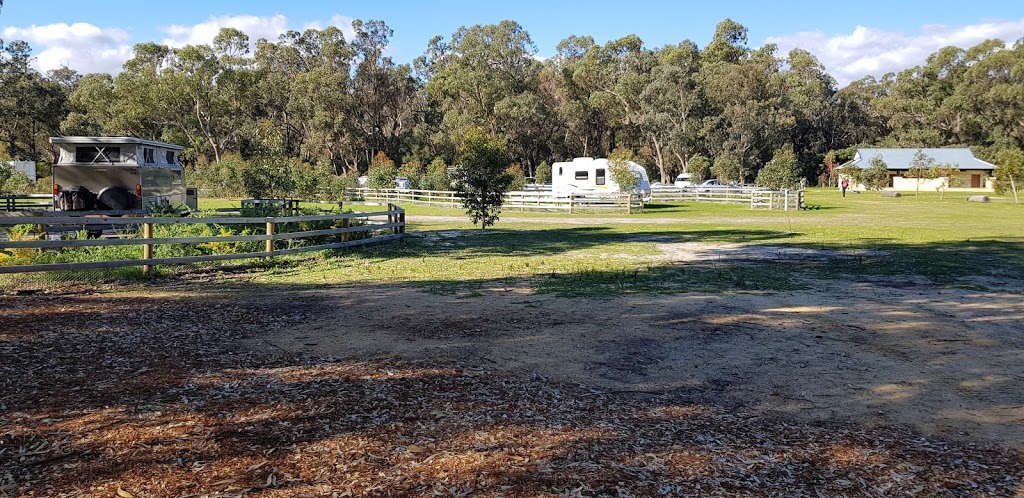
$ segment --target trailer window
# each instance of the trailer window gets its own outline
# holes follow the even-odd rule
[[[75,161],[85,163],[113,163],[120,162],[120,147],[101,147],[89,146],[87,147],[76,147],[75,154]]]
[[[150,148],[143,148],[144,163],[151,164],[155,162],[154,157],[154,149]]]
[[[563,175],[563,168],[561,167],[559,167],[558,171],[558,175],[561,176]]]
[[[588,171],[576,171],[575,174],[575,179],[578,180],[587,180],[589,176]]]
[[[174,152],[172,151],[167,151],[166,154],[166,162],[169,164],[175,164]]]
[[[595,176],[595,185],[606,185],[606,170],[602,168],[603,169],[596,169]]]

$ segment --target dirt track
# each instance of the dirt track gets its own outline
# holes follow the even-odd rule
[[[1015,293],[988,293],[936,287],[922,280],[904,280],[812,281],[810,290],[773,293],[688,294],[590,299],[539,296],[512,290],[466,296],[429,294],[405,285],[361,286],[319,291],[314,319],[287,332],[264,333],[253,342],[257,348],[279,348],[295,353],[351,358],[454,359],[461,364],[550,377],[555,380],[576,382],[606,391],[669,394],[740,410],[783,415],[805,421],[846,420],[866,424],[909,424],[925,432],[969,441],[978,439],[1024,448],[1024,349],[1024,301]]]

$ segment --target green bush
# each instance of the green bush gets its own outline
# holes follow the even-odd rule
[[[535,169],[535,180],[537,184],[550,184],[552,179],[552,168],[547,162],[543,162]]]

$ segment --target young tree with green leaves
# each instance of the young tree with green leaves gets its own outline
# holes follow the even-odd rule
[[[869,168],[859,171],[859,176],[858,181],[868,189],[880,191],[888,186],[889,179],[888,166],[879,154],[869,159]]]
[[[754,183],[758,186],[776,190],[788,189],[797,187],[800,181],[797,160],[792,148],[786,147],[776,152],[774,156],[759,172]]]
[[[550,184],[552,180],[552,169],[551,165],[546,162],[542,162],[536,169],[535,174],[535,180],[537,184],[541,184],[546,185]]]
[[[957,187],[963,184],[963,180],[959,174],[959,169],[958,165],[946,163],[942,163],[934,165],[930,168],[929,177],[940,180],[936,188],[940,193],[940,199],[942,199],[946,190],[951,187]]]
[[[713,176],[723,182],[742,182],[742,166],[738,157],[729,153],[718,156],[715,160],[714,164],[711,168],[711,172]]]
[[[509,187],[509,191],[519,191],[524,190],[527,183],[526,176],[521,165],[517,163],[514,163],[507,168],[507,172],[513,177],[512,181]]]
[[[689,172],[691,176],[691,181],[693,184],[697,184],[711,178],[711,170],[712,166],[709,158],[702,155],[697,155],[689,159],[688,166]]]
[[[418,189],[422,188],[423,181],[423,170],[421,162],[414,159],[404,163],[397,171],[397,177],[406,177],[410,183],[410,188],[414,189]]]
[[[1015,147],[1009,147],[999,150],[995,155],[996,164],[995,173],[995,189],[997,193],[1004,193],[1009,191],[1013,193],[1015,203],[1019,203],[1019,198],[1018,193],[1024,179],[1024,151]]]
[[[507,171],[512,162],[510,158],[505,144],[498,138],[475,129],[468,134],[459,151],[460,162],[456,175],[456,188],[471,220],[475,224],[479,223],[482,230],[498,221],[504,195],[509,189],[513,181],[513,176]]]
[[[631,169],[629,164],[633,157],[632,151],[622,148],[618,148],[609,155],[608,162],[609,175],[611,180],[618,184],[620,192],[632,192],[640,183],[640,177]]]
[[[442,158],[435,158],[427,167],[427,171],[423,178],[421,188],[428,190],[441,191],[446,191],[451,190],[452,186],[447,171],[447,165]]]
[[[932,178],[932,169],[935,164],[935,159],[925,153],[919,148],[913,158],[906,173],[906,177],[915,179],[915,197],[919,194],[920,183],[922,179]]]
[[[374,158],[368,171],[367,187],[374,189],[395,189],[395,180],[398,175],[398,170],[394,162],[381,150]]]

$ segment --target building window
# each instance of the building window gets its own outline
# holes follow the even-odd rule
[[[606,185],[606,170],[602,168],[603,169],[596,169],[595,176],[595,185]]]
[[[175,160],[174,153],[173,151],[167,151],[166,154],[166,162],[169,164],[175,164]]]
[[[86,147],[76,147],[75,154],[75,162],[86,163],[113,163],[120,162],[120,147],[104,147],[88,146]]]
[[[578,180],[587,180],[589,176],[588,171],[576,171],[575,174],[575,179]]]
[[[154,157],[154,149],[150,148],[143,148],[144,163],[151,164],[155,162]]]

